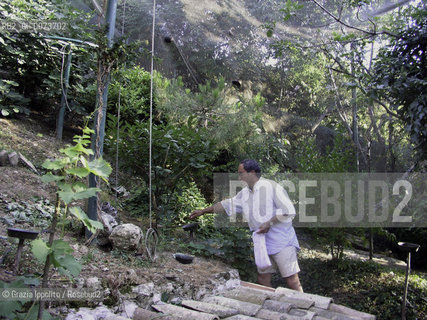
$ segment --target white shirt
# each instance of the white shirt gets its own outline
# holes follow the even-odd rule
[[[293,246],[299,249],[299,244],[292,223],[292,219],[296,214],[295,209],[287,193],[282,186],[273,181],[261,178],[254,185],[252,191],[249,187],[245,187],[232,198],[221,201],[222,205],[229,216],[235,215],[238,213],[243,213],[243,217],[248,224],[251,231],[257,230],[261,224],[269,220],[275,216],[277,216],[280,222],[273,225],[266,234],[266,243],[268,254],[274,254],[279,252],[284,248],[288,246]]]

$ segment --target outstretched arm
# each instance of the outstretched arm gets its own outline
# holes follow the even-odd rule
[[[225,211],[221,203],[219,202],[211,206],[201,210],[195,210],[191,213],[190,218],[190,219],[194,219],[202,215],[209,213],[225,213]]]

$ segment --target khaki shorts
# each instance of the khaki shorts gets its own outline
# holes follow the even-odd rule
[[[262,270],[258,269],[258,274],[264,274],[275,273],[278,269],[282,277],[288,277],[300,272],[300,270],[297,259],[296,248],[293,246],[283,248],[278,254],[269,255],[272,266],[266,269]]]

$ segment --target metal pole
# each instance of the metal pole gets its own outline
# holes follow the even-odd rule
[[[67,103],[66,98],[67,100],[67,94],[69,86],[69,80],[71,64],[72,56],[71,46],[69,43],[66,47],[66,52],[68,52],[67,57],[66,65],[64,75],[64,81],[61,85],[62,89],[61,102],[60,109],[58,114],[57,127],[57,134],[56,136],[57,140],[62,140],[65,111],[65,108]]]
[[[406,272],[405,283],[403,300],[402,305],[402,315],[401,319],[403,320],[406,320],[406,303],[407,299],[408,283],[410,270],[411,258],[411,253],[409,250],[408,254]]]
[[[94,157],[97,158],[102,156],[105,130],[105,123],[107,107],[108,89],[110,79],[110,75],[108,74],[102,79],[104,79],[102,83],[98,83],[98,87],[100,86],[103,88],[101,96],[97,95],[97,111],[95,114],[94,124],[95,128],[95,133],[92,142],[92,149],[94,152]],[[106,18],[108,47],[111,48],[113,43],[117,6],[117,0],[108,0]],[[93,220],[97,220],[98,216],[98,196],[89,198],[88,205],[88,217]],[[97,178],[92,174],[89,175],[89,187],[97,187],[98,183]],[[86,237],[90,238],[91,234],[86,228]]]

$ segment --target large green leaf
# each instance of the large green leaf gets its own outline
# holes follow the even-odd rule
[[[74,192],[70,191],[58,191],[58,194],[61,199],[67,204],[71,203],[73,200]]]
[[[62,176],[53,175],[51,172],[48,172],[48,173],[44,175],[41,177],[41,181],[45,183],[51,183],[49,182],[59,181],[64,179],[64,177]]]
[[[86,190],[74,193],[73,198],[74,200],[78,200],[85,199],[95,196],[96,196],[97,192],[99,192],[102,190],[98,188],[87,188]]]
[[[80,271],[81,273],[82,266],[72,255],[66,254],[68,255],[63,255],[55,258],[58,269],[60,273],[64,275],[69,276],[71,275],[75,277],[79,275]]]
[[[63,159],[55,160],[46,160],[42,165],[45,169],[52,170],[58,170],[63,168],[69,163],[69,159],[67,158],[61,158]]]
[[[20,311],[22,308],[22,302],[20,301],[0,301],[0,317],[4,317],[7,319],[14,319],[16,315],[15,314],[16,311]]]
[[[68,191],[58,191],[58,194],[61,199],[67,204],[71,203],[72,201],[77,200],[86,199],[91,197],[96,196],[97,192],[101,192],[101,189],[97,188],[86,188],[81,191],[77,192],[73,191],[74,190]]]
[[[51,251],[51,250],[48,246],[42,239],[39,238],[34,240],[31,243],[31,250],[33,254],[40,263],[45,263],[46,259],[46,258]]]
[[[25,318],[21,318],[19,319],[32,320],[38,319],[39,303],[35,303],[28,312],[25,316]],[[50,314],[48,311],[44,310],[42,316],[42,320],[50,320],[54,319]]]
[[[73,158],[79,157],[81,154],[92,155],[93,153],[94,152],[90,149],[83,146],[80,141],[77,141],[75,145],[74,146],[63,149],[60,149],[60,153],[61,152],[67,155],[68,157]]]
[[[90,172],[97,176],[101,177],[103,180],[107,182],[107,177],[111,174],[112,170],[112,169],[109,163],[100,157],[101,158],[98,158],[88,162],[88,165]]]
[[[103,229],[103,224],[98,221],[93,220],[89,219],[89,218],[85,212],[79,207],[73,207],[69,208],[69,210],[72,215],[73,215],[82,222],[89,231],[93,233],[97,231],[97,229]]]
[[[69,243],[63,240],[54,240],[52,244],[51,250],[52,250],[55,256],[57,256],[67,254],[71,254],[74,250],[70,247]]]
[[[66,173],[69,174],[77,176],[81,178],[87,177],[89,175],[90,171],[86,168],[82,167],[78,167],[80,168],[72,168],[66,169]]]

